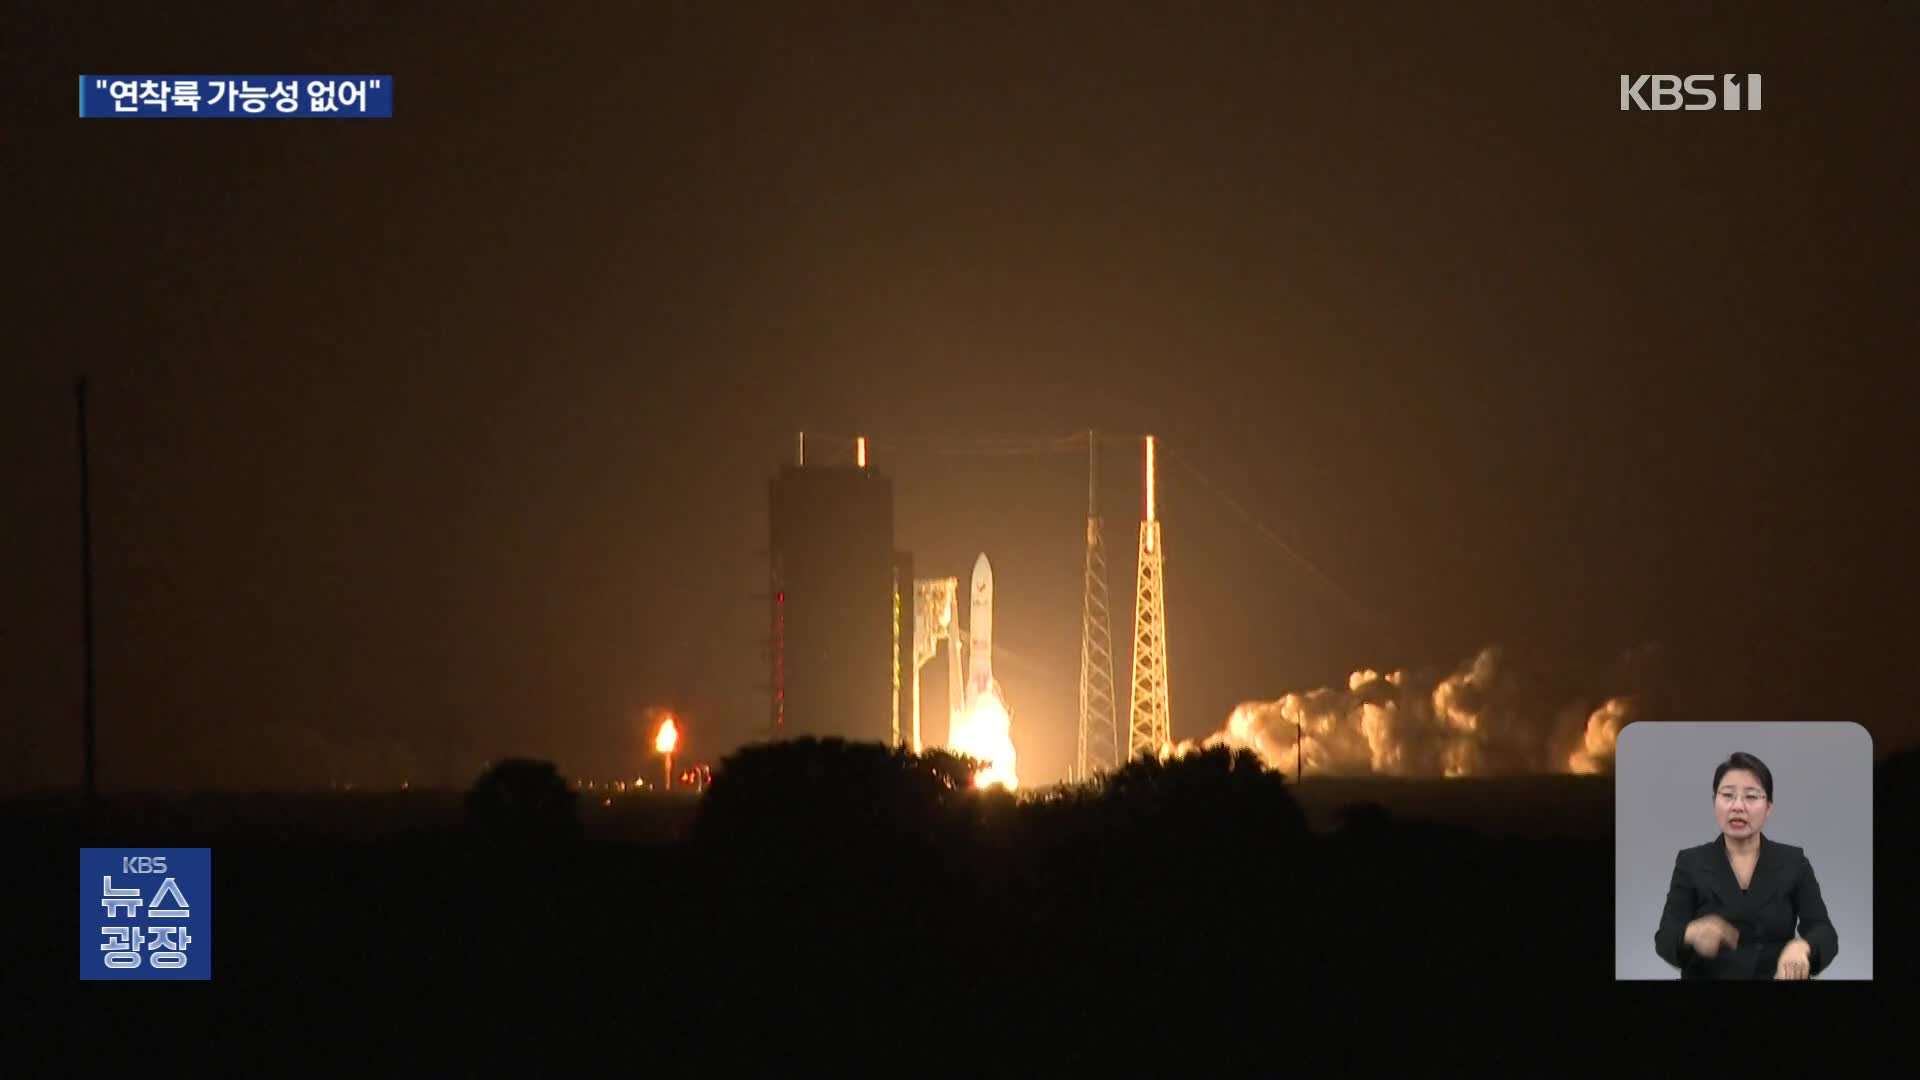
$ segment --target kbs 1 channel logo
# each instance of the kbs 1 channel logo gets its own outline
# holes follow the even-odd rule
[[[1762,76],[1758,74],[1694,75],[1643,75],[1620,75],[1619,98],[1621,111],[1760,111],[1762,103]]]
[[[211,850],[207,848],[81,848],[80,853],[80,979],[85,980],[210,980],[212,976],[212,903]]]

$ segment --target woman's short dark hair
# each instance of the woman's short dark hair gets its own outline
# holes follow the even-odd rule
[[[1764,791],[1769,802],[1773,802],[1773,780],[1771,772],[1761,760],[1750,754],[1743,752],[1734,752],[1728,759],[1717,766],[1713,777],[1713,790],[1717,792],[1723,778],[1731,770],[1747,770],[1755,775]]]

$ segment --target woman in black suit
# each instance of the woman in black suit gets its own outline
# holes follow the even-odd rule
[[[1655,942],[1657,954],[1681,971],[1682,978],[1752,978],[1807,979],[1827,968],[1837,953],[1839,943],[1810,863],[1801,848],[1765,839],[1761,831],[1774,801],[1771,770],[1751,754],[1735,753],[1714,772],[1714,807],[1721,835],[1708,844],[1680,850]]]

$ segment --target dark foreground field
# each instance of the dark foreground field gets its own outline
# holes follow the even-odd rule
[[[1881,766],[1877,983],[1716,987],[1613,984],[1610,785],[1579,778],[1428,784],[1310,781],[1301,788],[1226,756],[1127,770],[1104,788],[1022,803],[947,788],[940,769],[857,748],[788,745],[736,763],[705,798],[579,800],[577,830],[525,799],[481,815],[454,793],[140,800],[111,803],[91,826],[60,803],[23,800],[0,809],[9,863],[2,1074],[40,1077],[136,1067],[267,1076],[344,1069],[355,1075],[571,1074],[584,1054],[639,1074],[1084,1075],[1343,1072],[1377,1064],[1425,1072],[1691,1072],[1726,1061],[1726,1039],[1762,1039],[1773,1058],[1812,1053],[1830,1065],[1872,1052],[1882,1032],[1876,998],[1913,972],[1903,883],[1911,879],[1911,758]],[[208,846],[214,849],[217,951],[211,984],[79,984],[75,972],[77,846]]]

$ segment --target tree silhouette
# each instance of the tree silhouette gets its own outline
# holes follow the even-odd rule
[[[1117,823],[1158,833],[1169,829],[1190,831],[1190,840],[1202,842],[1222,836],[1296,845],[1307,833],[1306,818],[1281,775],[1265,767],[1253,752],[1216,747],[1174,759],[1138,758],[1106,777],[1100,786],[1101,800],[1109,805]]]
[[[490,840],[517,844],[561,841],[577,837],[580,827],[575,796],[552,762],[515,758],[494,765],[477,780],[465,799],[468,828]]]
[[[775,846],[783,850],[846,849],[851,845],[906,840],[936,842],[954,827],[978,764],[942,750],[918,754],[876,743],[812,737],[745,747],[721,761],[696,815],[693,834],[699,843]]]

